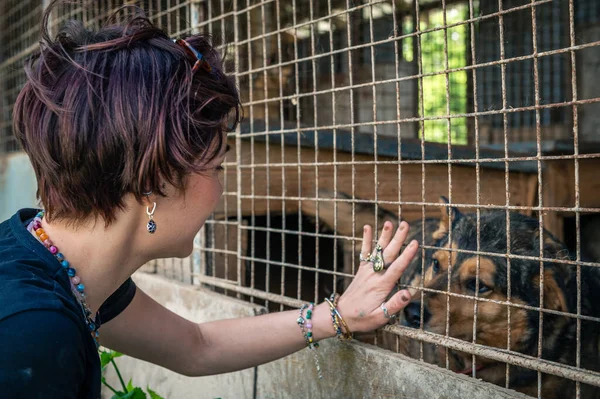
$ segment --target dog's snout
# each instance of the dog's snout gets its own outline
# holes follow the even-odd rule
[[[411,302],[405,307],[404,312],[405,318],[408,326],[416,328],[420,327],[421,317],[421,302]],[[426,323],[428,322],[430,315],[426,307],[424,307],[423,314],[423,322]]]

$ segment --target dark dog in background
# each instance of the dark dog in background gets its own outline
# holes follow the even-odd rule
[[[506,349],[509,341],[511,350],[534,357],[538,356],[538,337],[540,333],[539,312],[521,307],[510,307],[510,330],[508,320],[508,288],[510,283],[510,303],[533,307],[540,307],[540,296],[543,295],[542,309],[556,312],[577,314],[577,271],[575,265],[553,261],[569,259],[565,246],[544,229],[541,245],[538,220],[511,212],[508,230],[505,211],[481,212],[479,224],[479,249],[477,245],[477,218],[475,214],[464,214],[453,208],[444,206],[438,228],[430,237],[440,249],[425,255],[428,265],[422,274],[417,270],[406,276],[411,286],[423,279],[424,303],[420,303],[420,295],[415,295],[413,301],[405,310],[401,323],[418,328],[422,319],[426,330],[445,336],[448,316],[448,332],[451,337],[488,346]],[[576,330],[576,318],[544,311],[542,329],[542,359],[575,366],[577,349]],[[581,368],[600,372],[600,326],[598,322],[581,320]],[[581,266],[581,315],[600,318],[600,277],[597,268]],[[575,396],[575,383],[566,379],[544,374],[542,378],[542,398],[562,398]],[[537,396],[537,372],[511,365],[509,387],[527,394]],[[498,385],[505,385],[506,364],[478,357],[476,361],[476,377]],[[449,368],[456,372],[470,375],[472,371],[472,358],[470,354],[449,350]],[[581,384],[581,398],[600,398],[600,389]],[[513,257],[508,265],[507,231],[510,231],[510,254],[515,255],[544,258],[543,265],[537,260]],[[476,337],[473,337],[475,302],[474,296],[503,303],[478,301]],[[437,350],[437,364],[445,364],[446,349],[441,347]],[[451,293],[461,295],[447,297],[448,286]],[[475,251],[490,254],[477,257]],[[544,282],[540,294],[540,280]]]

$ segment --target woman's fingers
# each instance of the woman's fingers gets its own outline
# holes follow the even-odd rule
[[[393,225],[390,221],[385,221],[383,226],[381,234],[379,237],[377,244],[381,246],[381,247],[385,249],[388,245],[389,244],[391,239],[392,239],[393,229]]]
[[[365,257],[368,257],[371,252],[372,235],[372,231],[371,226],[367,225],[365,225],[363,229],[363,237],[361,251],[361,255]]]
[[[386,247],[385,246],[383,254],[386,267],[397,258],[401,248],[408,234],[409,229],[409,225],[405,222],[401,222],[394,236]]]
[[[411,297],[410,293],[406,290],[401,290],[392,296],[388,301],[384,302],[384,306],[387,308],[388,314],[391,316],[396,314],[403,310],[408,304],[410,301]],[[377,311],[381,312],[385,319],[385,316],[382,309],[378,309]]]
[[[394,281],[399,280],[405,270],[410,263],[412,261],[418,250],[418,242],[414,239],[405,249],[399,257],[391,264],[386,273],[390,275],[390,278]]]
[[[408,234],[409,226],[407,222],[401,222],[393,235],[393,223],[386,221],[383,227],[377,243],[383,250],[383,258],[386,269],[396,259]],[[372,251],[371,241],[372,243],[372,231],[370,226],[366,225],[364,229],[361,253],[363,257],[369,256],[368,254],[372,253],[372,257],[376,255],[376,251]]]
[[[371,257],[376,260],[378,256],[378,248],[385,250],[389,244],[392,239],[393,229],[393,225],[390,221],[385,221],[382,230],[377,243],[377,247],[372,252]],[[384,252],[383,254],[383,260],[384,266],[387,261]],[[393,258],[389,260],[389,262],[393,261]],[[363,242],[363,248],[364,246],[364,240]],[[363,257],[365,254],[363,251]]]
[[[373,262],[362,262],[361,266],[352,282],[345,291],[339,302],[339,308],[349,325],[352,331],[370,331],[381,326],[387,320],[381,305],[389,295],[392,288],[408,265],[412,260],[418,249],[418,244],[414,241],[398,256],[407,235],[409,227],[407,223],[403,222],[394,234],[392,222],[385,222],[378,243],[384,250],[384,259],[391,264],[387,271],[380,273],[373,273]],[[411,297],[410,293],[404,289],[391,296],[384,305],[389,316],[399,312],[407,305]],[[363,258],[368,256],[373,250],[372,246],[373,232],[371,226],[365,225],[363,232],[363,240],[361,248],[361,254]]]

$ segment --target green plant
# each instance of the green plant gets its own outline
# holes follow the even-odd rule
[[[100,350],[100,356],[101,364],[103,375],[105,370],[109,364],[112,364],[118,377],[122,387],[121,392],[109,385],[102,374],[102,383],[114,393],[112,399],[124,398],[129,399],[148,399],[149,394],[150,399],[165,399],[159,395],[148,387],[146,389],[148,393],[148,396],[140,387],[134,387],[131,378],[126,386],[119,369],[114,359],[123,355],[119,352],[107,350]]]
[[[467,83],[471,73],[461,69],[467,67],[467,52],[469,48],[469,25],[464,23],[469,17],[469,7],[465,4],[456,4],[445,10],[435,9],[428,12],[422,16],[419,29],[426,32],[420,37],[422,71],[424,75],[420,82],[422,86],[422,95],[419,99],[419,109],[425,119],[423,123],[423,129],[419,134],[425,136],[425,141],[448,143],[448,129],[450,129],[450,138],[453,144],[468,144],[467,117],[453,117],[449,120],[443,117],[449,115],[463,115],[468,112]],[[405,29],[411,29],[405,33],[415,32],[411,22]],[[446,29],[439,29],[445,26],[451,26]]]

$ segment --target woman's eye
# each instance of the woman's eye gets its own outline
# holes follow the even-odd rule
[[[478,294],[482,294],[491,290],[488,286],[487,286],[480,280],[479,281]],[[476,285],[476,279],[471,279],[467,284],[467,289],[471,291],[475,292],[477,288]]]
[[[440,268],[440,264],[438,260],[437,259],[433,259],[433,271],[436,275],[439,272]]]

